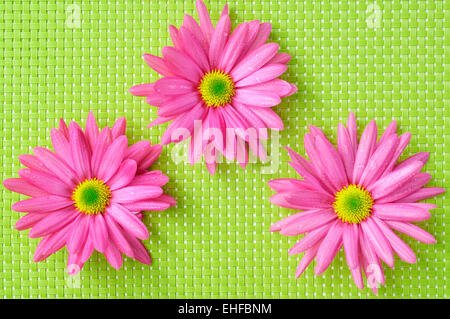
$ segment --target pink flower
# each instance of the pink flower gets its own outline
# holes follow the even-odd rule
[[[289,254],[305,253],[296,271],[297,279],[315,258],[316,260],[315,274],[319,275],[326,270],[342,246],[356,286],[363,290],[362,268],[366,274],[368,285],[377,294],[378,285],[385,282],[381,261],[383,261],[390,267],[394,267],[394,252],[405,262],[416,263],[416,257],[411,248],[399,238],[393,230],[406,234],[422,242],[430,244],[437,242],[433,236],[412,223],[427,220],[430,216],[429,210],[437,207],[436,205],[416,202],[446,192],[441,188],[423,187],[432,178],[429,174],[419,172],[429,158],[429,153],[418,153],[398,163],[398,159],[410,141],[411,133],[398,136],[396,132],[397,126],[395,121],[390,124],[377,143],[377,125],[374,120],[365,128],[358,145],[355,115],[351,113],[346,127],[339,123],[338,134],[337,151],[319,128],[310,125],[310,133],[305,135],[304,144],[310,162],[287,147],[292,162],[289,163],[304,179],[279,179],[270,181],[269,186],[278,193],[271,197],[271,202],[279,206],[303,211],[287,217],[275,223],[270,230],[277,231],[286,236],[297,236],[306,232],[306,236],[290,249]]]
[[[20,162],[28,168],[19,170],[19,178],[12,178],[3,181],[4,186],[11,191],[32,197],[13,204],[11,210],[28,213],[16,222],[15,228],[19,230],[31,229],[29,234],[30,238],[43,238],[38,245],[34,255],[34,262],[42,261],[66,245],[68,250],[68,272],[72,275],[79,271],[95,249],[105,255],[107,260],[114,268],[119,269],[122,264],[122,253],[145,264],[151,265],[151,259],[145,247],[138,239],[148,239],[149,235],[147,228],[142,222],[142,210],[160,211],[176,204],[173,198],[163,193],[161,186],[168,182],[168,177],[159,171],[146,171],[160,155],[162,149],[161,145],[153,145],[148,141],[141,141],[128,147],[128,141],[125,135],[126,125],[125,118],[118,119],[112,128],[105,127],[100,132],[92,112],[88,116],[85,131],[75,122],[71,122],[69,128],[61,118],[58,129],[51,129],[51,136],[54,152],[42,147],[34,148],[34,155],[19,155]]]
[[[278,105],[283,97],[289,96],[296,92],[296,86],[277,78],[285,72],[291,56],[285,53],[277,53],[279,45],[275,43],[266,43],[271,31],[271,23],[261,23],[257,20],[240,24],[231,32],[231,24],[227,5],[223,10],[221,17],[214,28],[205,5],[202,0],[197,0],[196,6],[199,15],[200,25],[189,15],[185,15],[182,26],[178,29],[171,25],[169,29],[174,47],[164,47],[162,51],[163,58],[148,54],[144,55],[145,63],[164,77],[153,83],[137,85],[129,89],[134,96],[145,96],[148,104],[158,107],[157,117],[150,126],[172,121],[162,137],[162,144],[177,143],[192,137],[188,155],[191,166],[204,155],[207,167],[211,174],[215,174],[217,157],[221,152],[229,160],[237,160],[244,169],[248,162],[247,143],[251,151],[264,161],[266,154],[260,140],[268,139],[267,128],[283,130],[283,123],[271,107]],[[196,122],[200,128],[195,131]]]

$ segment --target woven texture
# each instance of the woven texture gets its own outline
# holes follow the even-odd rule
[[[250,164],[245,172],[236,164],[221,164],[215,176],[211,177],[203,164],[174,163],[171,153],[175,146],[169,144],[153,168],[166,172],[171,179],[164,189],[178,201],[178,206],[165,212],[147,213],[144,220],[152,233],[145,244],[154,258],[151,268],[126,258],[122,269],[116,272],[101,255],[95,252],[73,283],[66,273],[67,250],[61,250],[42,263],[33,263],[32,258],[38,239],[28,239],[28,231],[20,232],[13,228],[21,214],[10,211],[11,203],[25,198],[0,187],[0,297],[29,298],[256,298],[374,298],[369,288],[361,292],[354,286],[342,250],[325,274],[315,278],[311,266],[298,281],[293,277],[301,255],[288,256],[287,251],[298,239],[268,232],[270,224],[294,212],[271,205],[268,199],[272,193],[266,183],[269,179],[296,176],[286,163],[288,157],[284,149],[279,149],[281,163],[274,174],[262,174],[263,164]],[[298,85],[300,91],[275,108],[286,124],[279,141],[304,155],[303,136],[309,123],[321,127],[335,141],[338,121],[345,121],[350,109],[355,111],[360,131],[373,118],[383,130],[393,118],[398,121],[400,133],[410,131],[414,134],[405,155],[427,150],[432,154],[425,170],[434,176],[429,186],[445,187],[450,179],[450,76],[450,4],[439,1],[306,1],[284,0],[228,1],[233,24],[256,19],[274,24],[270,40],[279,42],[283,51],[294,56],[283,78]],[[111,126],[116,118],[126,115],[128,122],[127,135],[132,143],[145,138],[158,143],[166,125],[147,129],[147,125],[156,115],[156,110],[127,92],[131,85],[154,81],[159,77],[145,65],[141,56],[144,52],[159,55],[162,47],[169,44],[168,25],[181,25],[184,12],[196,16],[194,1],[57,1],[16,1],[0,0],[0,126],[2,133],[0,141],[0,179],[15,177],[21,166],[16,156],[31,152],[34,146],[50,146],[50,129],[56,126],[59,117],[84,124],[89,110],[93,109],[100,126]],[[437,237],[438,243],[430,246],[402,236],[417,254],[417,264],[409,265],[396,258],[396,269],[386,269],[386,286],[379,290],[379,297],[447,298],[449,294],[450,195],[442,195],[431,201],[440,207],[432,211],[432,218],[420,225]],[[221,0],[207,4],[215,24],[225,3]]]

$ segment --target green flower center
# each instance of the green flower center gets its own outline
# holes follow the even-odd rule
[[[371,195],[364,187],[357,185],[350,185],[343,188],[335,194],[335,200],[333,204],[334,210],[336,214],[341,221],[346,222],[352,224],[358,224],[365,220],[372,212],[372,208],[374,201]]]
[[[75,188],[72,195],[72,199],[76,208],[81,212],[85,214],[93,215],[103,213],[105,209],[109,204],[109,201],[111,197],[111,192],[108,186],[104,184],[103,180],[99,180],[96,178],[91,179],[83,181]]]
[[[235,88],[231,76],[220,70],[214,70],[210,72],[205,74],[201,80],[198,89],[201,95],[202,99],[206,105],[212,107],[216,107],[223,106],[231,102],[232,98],[235,93]]]

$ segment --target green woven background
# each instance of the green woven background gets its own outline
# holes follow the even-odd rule
[[[28,231],[18,232],[13,227],[21,214],[10,211],[12,203],[23,198],[0,187],[0,297],[29,298],[119,298],[373,298],[370,289],[360,291],[353,285],[342,251],[322,277],[315,278],[311,266],[298,281],[293,278],[300,256],[288,256],[287,251],[298,239],[270,233],[268,229],[273,222],[294,212],[273,206],[268,200],[271,193],[266,184],[269,179],[296,176],[286,163],[288,158],[285,150],[279,149],[282,162],[276,174],[262,174],[263,164],[249,164],[246,171],[233,164],[222,164],[213,178],[209,175],[204,165],[175,164],[170,155],[173,145],[166,147],[154,168],[164,170],[171,178],[165,190],[178,200],[178,206],[165,212],[149,213],[144,220],[151,231],[150,239],[144,242],[154,258],[150,268],[128,258],[119,272],[109,266],[102,255],[95,252],[82,271],[77,284],[70,283],[65,270],[67,255],[65,248],[39,264],[31,261],[38,239],[28,239]],[[382,129],[394,118],[399,122],[400,132],[412,131],[413,137],[405,155],[427,150],[432,154],[425,170],[434,176],[429,186],[445,187],[450,179],[449,152],[450,142],[450,4],[439,1],[375,1],[340,1],[228,1],[233,24],[256,19],[274,24],[271,40],[280,43],[282,50],[294,56],[283,78],[298,85],[299,91],[276,108],[286,126],[280,141],[304,155],[302,141],[308,122],[320,127],[335,140],[338,122],[346,119],[350,109],[356,113],[360,130],[374,117]],[[127,135],[132,143],[146,138],[157,144],[167,124],[150,129],[145,128],[157,111],[127,92],[132,85],[156,80],[159,76],[145,65],[141,57],[144,52],[159,55],[162,47],[169,44],[168,24],[181,25],[184,12],[196,16],[194,0],[176,1],[64,1],[12,1],[0,0],[0,126],[2,133],[0,141],[0,179],[16,177],[20,166],[17,155],[31,153],[33,146],[50,146],[50,131],[61,117],[84,124],[89,110],[93,110],[101,126],[111,126],[116,118],[126,116],[128,120]],[[450,195],[444,195],[430,201],[439,205],[432,218],[420,225],[435,235],[439,243],[429,246],[403,236],[417,253],[418,263],[410,266],[396,258],[396,269],[386,269],[386,287],[380,288],[379,297],[447,298],[449,294]],[[80,9],[80,28],[67,26],[70,4]],[[226,1],[207,3],[215,24]]]

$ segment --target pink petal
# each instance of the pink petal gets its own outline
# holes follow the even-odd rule
[[[314,190],[306,181],[297,179],[285,178],[281,178],[283,179],[275,179],[267,182],[270,188],[275,191],[278,192],[285,192],[290,191],[295,189],[302,190]]]
[[[120,205],[115,204],[108,207],[107,213],[119,224],[124,228],[124,230],[128,232],[138,238],[143,239],[147,239],[149,236],[148,230],[140,219],[133,214],[127,209]]]
[[[59,130],[62,135],[68,140],[69,140],[69,130],[65,121],[61,118],[59,121]]]
[[[167,117],[169,118],[162,117],[158,117],[149,124],[148,127],[149,128],[165,123],[170,121],[174,119],[176,117]]]
[[[86,122],[85,131],[86,139],[90,147],[91,152],[93,151],[94,147],[96,144],[96,139],[99,133],[98,128],[98,126],[92,111],[90,111]]]
[[[325,194],[321,192],[313,191],[302,190],[300,191],[294,191],[283,193],[279,193],[272,196],[269,200],[274,204],[283,207],[300,210],[314,208],[330,208],[334,200],[332,196]]]
[[[431,175],[426,173],[418,173],[408,182],[404,185],[391,194],[381,198],[377,199],[376,203],[389,203],[394,202],[403,198],[418,191],[431,179]]]
[[[182,41],[180,35],[180,33],[176,27],[172,25],[169,25],[169,33],[174,47],[179,50],[181,51],[183,50],[183,46]]]
[[[279,49],[279,45],[275,43],[267,43],[257,48],[250,54],[243,58],[233,69],[230,73],[230,75],[233,79],[236,82],[240,80],[254,72],[258,70],[274,57],[278,50]]]
[[[265,123],[266,127],[273,129],[282,130],[285,128],[281,119],[272,109],[265,107],[258,107],[250,106],[246,106],[254,113]]]
[[[228,6],[228,4],[225,4],[225,5],[222,11],[221,16],[226,15],[230,14],[229,13]]]
[[[29,238],[36,238],[46,236],[52,233],[56,232],[70,223],[75,220],[75,218],[79,216],[79,212],[78,214],[73,207],[69,207],[59,211],[53,212],[50,214],[40,214],[46,216],[36,224],[33,227],[29,234]]]
[[[343,163],[349,180],[352,178],[355,158],[355,155],[352,142],[350,139],[350,136],[347,129],[340,123],[338,125],[338,130],[337,149]]]
[[[269,23],[261,23],[259,27],[258,32],[248,51],[251,54],[256,54],[253,51],[257,49],[263,45],[268,39],[270,35],[271,31],[271,24]]]
[[[354,269],[359,267],[359,253],[358,255],[359,249],[359,226],[356,224],[344,224],[343,235],[343,243],[345,251],[346,259],[348,265],[350,269]]]
[[[117,270],[121,268],[123,261],[122,256],[119,250],[114,244],[110,243],[106,248],[104,253],[107,260],[111,266]]]
[[[200,68],[204,72],[210,71],[210,64],[207,53],[204,49],[199,41],[195,35],[187,28],[187,27],[183,26],[179,29],[182,37],[184,50]]]
[[[408,158],[397,164],[394,168],[394,170],[400,169],[412,163],[410,162],[419,161],[420,161],[424,163],[424,166],[428,161],[429,157],[429,153],[427,152],[420,152]]]
[[[152,165],[159,157],[162,151],[162,145],[157,144],[152,146],[152,147],[144,159],[139,163],[138,164],[138,170],[145,170],[152,166]]]
[[[141,97],[145,97],[150,95],[155,92],[154,89],[154,83],[144,83],[146,84],[142,84],[136,85],[130,88],[129,91],[132,95]]]
[[[318,137],[322,137],[322,138],[326,139],[326,135],[325,134],[321,129],[313,125],[309,124],[308,126],[311,134],[314,138]],[[330,144],[331,146],[331,143]]]
[[[427,244],[433,244],[437,242],[435,238],[429,233],[417,226],[416,225],[405,222],[393,221],[385,221],[385,223],[394,229],[411,237],[417,240]]]
[[[168,209],[171,205],[170,203],[156,199],[152,199],[154,200],[134,201],[136,202],[124,203],[123,205],[125,208],[132,212],[151,211],[162,211]]]
[[[360,224],[363,232],[364,232],[370,245],[372,246],[378,256],[384,261],[385,261],[388,266],[392,268],[394,265],[394,258],[392,249],[384,234],[383,233],[372,219],[368,218]]]
[[[52,144],[56,154],[57,154],[59,158],[63,160],[65,164],[69,165],[70,168],[73,164],[70,144],[66,137],[58,130],[54,128],[51,131],[51,136]]]
[[[14,227],[15,229],[20,231],[28,229],[32,227],[37,224],[40,220],[44,219],[47,215],[45,214],[30,213],[21,217],[16,223]]]
[[[329,223],[317,228],[310,232],[290,249],[289,251],[289,255],[293,255],[306,251],[310,249],[320,242],[325,236],[328,232],[330,228],[332,223]]]
[[[176,95],[192,93],[195,89],[193,83],[189,81],[180,78],[174,77],[167,77],[159,79],[157,82],[156,80],[154,87],[156,92],[166,95]]]
[[[287,66],[283,64],[269,64],[254,72],[248,76],[235,83],[235,87],[244,87],[264,83],[272,80],[283,74],[287,70]]]
[[[365,232],[361,232],[359,237],[360,243],[361,256],[360,263],[364,268],[366,275],[372,280],[368,280],[368,286],[372,288],[378,283],[384,285],[385,281],[380,261],[372,245],[368,242],[367,235],[363,233]]]
[[[250,127],[257,129],[258,129],[258,137],[261,139],[267,139],[268,137],[266,126],[265,124],[254,112],[244,105],[235,101],[234,101],[232,106],[233,106],[236,111],[242,118],[246,120]]]
[[[304,139],[304,144],[306,152],[311,161],[311,163],[314,168],[314,172],[316,176],[317,176],[319,180],[321,185],[332,194],[336,193],[336,189],[331,185],[333,185],[328,177],[327,172],[327,168],[324,167],[321,158],[322,157],[319,150],[315,147],[315,138],[310,134],[305,134]]]
[[[394,133],[383,143],[379,144],[379,145],[373,154],[370,158],[363,172],[359,181],[359,184],[365,187],[369,185],[378,180],[388,166],[396,148],[397,148],[399,141],[398,137]]]
[[[173,74],[169,69],[166,63],[163,58],[149,54],[144,54],[143,56],[144,60],[147,64],[150,67],[155,71],[163,76],[172,76]],[[130,92],[130,93],[134,94],[131,92]]]
[[[40,213],[46,213],[64,208],[69,206],[73,204],[72,200],[66,197],[62,197],[53,195],[48,195],[50,196],[45,196],[27,199],[17,202],[12,205],[11,209],[17,212]]]
[[[197,0],[196,2],[196,6],[202,31],[208,43],[210,43],[214,29],[212,23],[212,22],[207,9],[203,1],[201,0]]]
[[[430,213],[419,204],[411,203],[406,204],[402,203],[391,203],[387,204],[375,204],[373,207],[373,215],[383,220],[406,221],[423,221],[428,219],[431,217]]]
[[[279,231],[286,226],[290,224],[300,217],[305,212],[299,212],[292,215],[290,215],[276,222],[270,227],[270,231],[273,232]]]
[[[353,112],[350,112],[349,115],[347,122],[347,128],[349,135],[350,140],[353,146],[353,150],[355,156],[358,147],[357,134],[357,129],[356,120],[355,116]]]
[[[89,236],[86,241],[80,256],[80,260],[82,264],[80,267],[81,268],[85,262],[89,259],[92,254],[94,250],[93,241],[92,243],[91,236]]]
[[[168,203],[171,206],[175,206],[177,205],[177,201],[171,196],[166,194],[162,194],[161,196],[157,198],[157,200]]]
[[[150,151],[152,147],[151,142],[147,140],[142,140],[132,145],[126,150],[125,157],[126,159],[130,159],[136,162],[137,163],[141,163],[143,159],[147,156]]]
[[[36,147],[33,150],[36,156],[45,166],[48,170],[46,171],[59,178],[60,181],[65,183],[67,186],[72,187],[76,183],[80,181],[75,172],[54,153],[44,148]],[[40,171],[39,169],[34,171]]]
[[[167,101],[163,106],[159,108],[157,112],[158,116],[167,117],[175,116],[180,115],[190,110],[201,101],[198,92],[192,92],[187,94],[176,96]]]
[[[7,179],[2,182],[5,188],[13,192],[23,194],[27,196],[34,197],[44,196],[49,195],[49,194],[40,188],[37,187],[29,183],[23,179],[21,178],[9,178],[11,179]]]
[[[73,226],[69,225],[55,233],[51,234],[40,241],[35,251],[33,258],[33,262],[39,262],[45,259],[55,252],[62,248],[66,243],[69,232],[68,232]]]
[[[280,234],[287,236],[297,236],[303,233],[312,231],[321,226],[326,225],[337,218],[337,217],[331,209],[325,209],[321,210],[312,210],[303,212],[297,215],[297,218],[290,221],[284,225],[282,227]]]
[[[134,257],[133,249],[125,236],[126,230],[123,229],[110,214],[108,210],[104,216],[108,230],[109,238],[118,249],[125,254],[130,257]],[[106,248],[105,252],[108,250]],[[112,206],[108,209],[109,210]],[[110,246],[111,244],[107,245]]]
[[[109,186],[112,191],[116,190],[129,184],[134,178],[136,174],[137,169],[137,165],[135,161],[133,160],[128,159],[123,161],[115,175],[113,176],[109,182]]]
[[[137,176],[131,181],[130,186],[133,185],[149,185],[162,186],[166,184],[169,180],[169,177],[168,177],[160,172],[162,171],[150,171],[150,172],[140,175]]]
[[[125,135],[126,129],[126,125],[127,125],[125,117],[121,117],[116,120],[111,130],[112,138],[115,139],[123,135]]]
[[[317,252],[316,258],[317,264],[315,270],[315,274],[318,275],[324,272],[328,267],[331,263],[338,251],[341,245],[342,241],[343,227],[343,223],[337,220],[331,227],[321,244]]]
[[[249,86],[246,88],[253,90],[270,92],[275,93],[281,97],[285,97],[289,95],[292,89],[291,84],[283,80],[279,79],[274,79],[269,81]]]
[[[163,192],[161,187],[150,185],[140,185],[136,186],[127,186],[120,189],[114,191],[112,197],[112,201],[120,203],[126,203],[143,200],[155,198],[160,196]]]
[[[112,141],[112,134],[110,128],[106,127],[105,127],[100,133],[97,139],[96,145],[94,149],[91,161],[92,172],[97,173],[100,166],[105,152],[111,143]]]
[[[274,64],[278,63],[282,64],[286,64],[290,61],[292,57],[290,54],[284,53],[280,52],[282,53],[278,53],[267,63]]]
[[[73,163],[73,169],[78,173],[79,180],[88,179],[91,177],[91,165],[90,167],[91,154],[90,149],[86,140],[84,134],[79,126],[75,122],[71,122],[69,126],[70,141],[72,153]]]
[[[127,137],[123,135],[113,141],[104,154],[97,172],[98,179],[99,178],[105,182],[108,182],[111,178],[117,171],[122,162],[126,152],[128,143]]]
[[[196,36],[198,41],[201,45],[203,48],[205,52],[209,52],[209,43],[205,37],[200,27],[193,17],[187,14],[186,13],[183,19],[183,25],[187,27],[191,32],[194,36]]]
[[[51,173],[41,161],[36,157],[32,155],[27,154],[23,154],[18,156],[18,158],[21,164],[29,168],[49,173]]]
[[[384,176],[385,176],[390,173],[393,169],[397,161],[406,147],[408,145],[411,138],[411,133],[405,133],[400,136],[399,144],[398,144],[397,148],[394,153],[390,162],[383,175]]]
[[[398,202],[407,203],[411,203],[422,200],[439,195],[447,191],[443,188],[426,187],[421,189],[416,192],[397,201]]]
[[[146,97],[146,103],[152,106],[160,107],[162,106],[173,97],[171,96],[167,96],[156,92]]]
[[[360,289],[364,289],[364,285],[362,276],[361,267],[358,261],[358,266],[352,269],[350,269],[352,276],[356,286]]]
[[[380,138],[378,142],[378,145],[380,145],[384,142],[388,140],[392,135],[396,133],[397,128],[397,124],[396,121],[392,121],[388,126],[383,134]]]
[[[30,169],[22,169],[18,171],[19,176],[25,180],[29,183],[43,190],[47,193],[64,197],[71,197],[72,193],[72,189],[65,184],[57,178],[52,175],[42,172]]]
[[[377,136],[377,127],[375,121],[371,121],[364,131],[361,137],[360,143],[356,154],[354,168],[353,172],[352,183],[355,184],[359,183],[360,178],[366,166],[368,161],[372,154],[375,149]]]
[[[97,214],[94,219],[94,223],[92,225],[92,239],[95,250],[96,249],[100,252],[105,252],[105,250],[108,244],[108,231],[105,219],[104,218],[103,214]]]
[[[217,67],[219,62],[220,57],[226,45],[231,28],[231,24],[229,16],[227,15],[222,15],[217,24],[214,30],[209,51],[209,59],[211,66],[213,69]]]
[[[164,57],[171,72],[175,73],[176,75],[186,79],[195,83],[199,82],[203,74],[200,68],[187,54],[180,51],[174,48],[170,47],[164,47],[162,50]]]
[[[242,23],[236,27],[229,38],[220,58],[218,68],[228,74],[232,69],[235,65],[241,53],[245,46],[249,28],[247,23]]]
[[[385,236],[389,242],[394,252],[404,261],[408,263],[416,263],[416,257],[414,253],[411,248],[396,235],[384,222],[376,217],[373,217],[373,219],[381,231]]]
[[[149,265],[151,265],[151,258],[147,250],[143,244],[137,239],[126,232],[123,233],[123,234],[128,242],[129,242],[133,250],[133,258],[134,258],[140,262]]]
[[[180,116],[173,121],[166,130],[163,135],[161,139],[161,144],[165,145],[172,142],[177,143],[182,141],[190,136],[194,128],[194,120],[202,120],[205,113],[205,109],[201,102],[196,105],[188,112]],[[180,136],[180,132],[184,136]],[[190,134],[186,136],[187,135],[183,133],[187,133]],[[183,132],[179,130],[179,129],[183,130]]]
[[[316,149],[321,153],[322,164],[327,168],[326,173],[333,186],[338,190],[347,185],[348,181],[345,169],[340,157],[336,150],[330,142],[324,137],[318,134],[315,138]]]
[[[75,253],[80,252],[84,245],[87,239],[89,233],[89,229],[90,223],[93,219],[93,216],[91,216],[80,214],[74,227],[71,232],[71,233],[68,237],[67,246],[67,250],[71,253]]]
[[[209,144],[206,149],[205,152],[210,153],[211,155],[209,159],[205,158],[205,164],[209,173],[213,176],[215,174],[217,167],[217,163],[216,161],[217,157],[217,153],[213,147],[212,149],[212,144]]]
[[[288,162],[288,164],[292,166],[299,175],[303,177],[306,182],[310,185],[311,185],[311,188],[315,190],[326,194],[330,194],[332,192],[330,192],[323,187],[322,184],[317,177],[313,174],[311,168],[306,164],[310,163],[305,160],[304,161],[303,163],[293,162]]]
[[[257,37],[260,27],[260,21],[258,20],[253,20],[245,24],[249,25],[248,26],[248,30],[247,35],[244,42],[244,46],[240,55],[240,59],[241,59],[247,55],[249,51],[248,51]]]
[[[386,175],[373,184],[366,188],[371,192],[372,196],[375,200],[381,198],[390,194],[398,189],[406,183],[420,171],[424,163],[417,161],[403,168],[390,173]]]
[[[258,107],[272,107],[277,105],[282,102],[280,98],[277,94],[269,92],[249,89],[247,88],[241,88],[237,90],[234,98],[235,101],[241,103]]]
[[[302,258],[296,270],[295,276],[297,280],[305,270],[314,259],[315,258],[320,245],[319,243],[312,248],[308,250]]]

